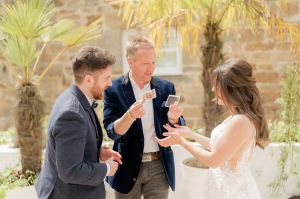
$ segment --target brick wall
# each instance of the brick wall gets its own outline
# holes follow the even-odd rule
[[[70,48],[54,65],[42,81],[40,85],[40,90],[47,104],[47,113],[49,114],[55,101],[60,94],[72,84],[73,78],[70,61],[76,52],[84,45],[95,45],[112,51],[117,56],[117,63],[112,67],[113,79],[122,76],[122,32],[125,28],[121,18],[117,18],[118,8],[109,4],[103,0],[54,0],[57,10],[54,18],[54,22],[66,18],[74,19],[78,26],[88,24],[100,17],[103,17],[101,32],[101,38],[80,46]],[[282,90],[282,86],[279,80],[283,77],[286,66],[300,59],[300,52],[295,60],[289,50],[289,43],[285,44],[279,49],[272,38],[268,36],[268,32],[261,28],[254,36],[249,29],[237,31],[234,28],[229,35],[224,35],[224,52],[227,58],[241,58],[250,62],[254,68],[257,79],[257,85],[260,91],[264,106],[267,110],[268,118],[275,119],[280,106],[274,102]],[[202,127],[202,109],[204,100],[203,95],[203,88],[199,77],[200,77],[202,70],[199,56],[190,57],[187,52],[183,52],[183,74],[179,76],[161,77],[175,83],[177,94],[181,96],[180,105],[185,109],[184,116],[188,125],[193,126]],[[13,99],[13,95],[10,90],[0,87],[0,130],[5,130],[13,124],[12,115]],[[58,42],[53,42],[47,46],[41,57],[38,74],[40,74],[50,61],[62,50],[64,46]],[[271,10],[281,16],[287,21],[291,21],[300,24],[299,0],[294,2],[293,7],[289,3],[287,11],[279,10],[274,6],[271,6]],[[2,63],[0,63],[0,80],[10,84],[15,84],[13,77]],[[10,2],[13,0],[0,0],[0,4]]]

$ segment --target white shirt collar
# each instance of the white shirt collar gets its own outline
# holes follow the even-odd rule
[[[78,87],[80,91],[81,90],[81,91],[86,97],[91,107],[93,103],[93,100],[88,97],[81,89],[77,86],[77,89]]]
[[[137,89],[142,90],[150,86],[150,81],[145,85],[143,89],[140,89],[140,88],[137,83],[133,80],[133,77],[132,79],[130,74],[129,76],[133,89]]]
[[[93,100],[91,99],[83,92],[83,93],[86,97],[90,105],[91,106],[92,106]]]

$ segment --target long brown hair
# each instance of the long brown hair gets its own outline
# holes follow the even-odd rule
[[[253,70],[250,64],[244,60],[238,59],[232,59],[225,62],[220,66],[213,71],[213,83],[215,90],[216,97],[222,99],[227,108],[229,108],[233,113],[242,114],[248,117],[253,123],[256,129],[256,145],[263,149],[268,145],[269,141],[269,132],[267,122],[265,115],[264,110],[261,104],[260,94],[256,86],[255,76],[253,76]],[[222,96],[218,96],[217,94],[218,86]]]

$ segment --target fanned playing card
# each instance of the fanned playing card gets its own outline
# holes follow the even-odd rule
[[[146,100],[146,101],[156,98],[156,93],[155,89],[152,89],[152,90],[141,95],[142,100]]]

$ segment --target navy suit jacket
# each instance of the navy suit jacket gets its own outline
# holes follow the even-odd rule
[[[98,119],[94,111],[91,107],[85,95],[74,83],[70,88],[63,92],[56,101],[52,110],[49,121],[44,165],[39,176],[35,186],[37,193],[39,199],[101,199],[105,199],[104,179],[107,172],[107,167],[105,163],[99,163],[99,153],[103,138],[101,127]]]
[[[104,117],[104,126],[109,137],[114,140],[113,150],[118,151],[122,156],[123,165],[119,165],[116,175],[105,178],[112,188],[121,193],[126,194],[130,192],[134,186],[140,170],[144,145],[144,138],[141,119],[137,119],[131,126],[125,135],[121,136],[115,133],[113,125],[115,121],[121,117],[130,107],[130,106],[136,102],[131,83],[129,79],[129,73],[113,81],[113,85],[105,90],[104,109],[103,113]],[[150,83],[151,85],[151,89],[155,89],[157,97],[153,100],[154,120],[156,136],[159,138],[163,138],[162,133],[168,131],[162,127],[164,124],[168,123],[168,119],[167,115],[169,108],[164,106],[169,94],[175,95],[174,83],[154,77],[153,76]],[[169,184],[173,191],[175,190],[175,172],[173,152],[170,147],[159,147],[159,149],[163,165]],[[184,117],[180,117],[180,125],[185,125]]]

